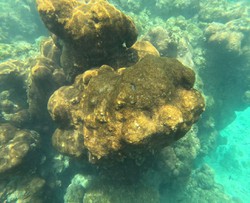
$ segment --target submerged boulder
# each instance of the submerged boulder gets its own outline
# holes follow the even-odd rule
[[[28,99],[27,99],[29,106],[29,111],[31,118],[36,120],[40,122],[40,123],[48,120],[49,116],[47,110],[47,103],[49,98],[55,90],[62,86],[66,84],[66,80],[63,71],[55,62],[48,58],[42,57],[38,57],[29,61],[29,65],[30,70],[28,81],[27,95]]]
[[[115,71],[111,66],[103,65],[99,69],[87,71],[77,77],[73,85],[61,87],[49,98],[48,108],[52,117],[59,125],[53,136],[53,144],[60,152],[75,156],[79,156],[88,152],[90,162],[95,163],[101,160],[106,159],[120,161],[128,157],[132,158],[139,155],[143,156],[144,152],[153,152],[159,150],[184,136],[204,110],[204,100],[200,93],[193,88],[195,77],[194,73],[191,69],[187,68],[175,59],[157,57],[152,55],[148,55],[136,64],[126,69],[122,68]]]
[[[40,137],[39,134],[34,131],[26,130],[27,129],[24,130],[17,128],[12,125],[5,123],[7,124],[0,124],[0,155],[1,153],[0,162],[0,174],[6,172],[11,169],[12,169],[21,164],[24,158],[29,154],[36,149],[40,141]]]
[[[106,1],[107,0],[86,0],[82,1],[72,0],[37,0],[37,7],[41,17],[47,28],[59,38],[62,42],[62,50],[61,63],[67,75],[71,77],[83,72],[87,69],[104,64],[108,64],[119,55],[126,51],[126,49],[134,44],[137,38],[137,31],[134,24],[131,19]]]

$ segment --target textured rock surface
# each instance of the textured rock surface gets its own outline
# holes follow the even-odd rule
[[[142,184],[138,184],[126,185],[127,184],[122,185],[118,183],[114,184],[107,184],[107,182],[95,181],[97,182],[91,184],[93,185],[89,188],[88,188],[83,200],[84,203],[90,203],[94,202],[103,203],[112,203],[116,202],[123,203],[146,203],[144,202],[151,203],[159,203],[159,193],[158,191],[146,186]]]
[[[183,186],[181,187],[184,187],[185,183],[188,179],[191,173],[191,170],[190,165],[192,165],[199,152],[200,148],[200,143],[193,127],[184,137],[177,142],[170,146],[164,148],[161,152],[161,157],[159,160],[158,165],[159,169],[161,172],[161,178],[162,184],[173,184],[172,182],[173,180],[176,185],[178,184]]]
[[[48,58],[39,57],[29,62],[30,71],[29,78],[29,86],[27,91],[28,95],[29,113],[33,119],[41,120],[45,120],[48,116],[47,107],[47,103],[49,98],[56,89],[65,84],[66,79],[62,69],[58,66],[53,61]]]
[[[39,177],[32,175],[28,174],[30,175],[22,176],[12,176],[12,180],[1,180],[0,185],[0,202],[18,202],[27,203],[31,202],[42,203],[44,202],[45,180]]]
[[[27,77],[27,75],[25,71],[22,67],[23,67],[23,62],[16,60],[10,60],[0,64],[0,91],[2,91],[11,88],[15,88],[23,84],[23,82]]]
[[[206,58],[212,60],[207,60],[206,68],[200,71],[200,74],[203,80],[204,86],[208,100],[207,115],[211,113],[211,117],[208,119],[204,117],[207,122],[219,129],[226,127],[226,125],[233,121],[236,117],[235,111],[240,111],[246,108],[248,105],[246,98],[246,94],[249,89],[249,85],[250,65],[249,61],[250,55],[250,50],[249,46],[250,42],[250,37],[249,18],[244,16],[237,19],[232,20],[225,23],[210,23],[205,30],[206,44]],[[249,7],[245,8],[249,10]]]
[[[36,132],[32,131],[18,129],[13,126],[9,124],[0,124],[0,155],[1,153],[0,162],[0,173],[2,173],[15,167],[21,163],[25,156],[29,153],[34,149],[35,149],[37,145],[39,142],[39,136]]]
[[[144,151],[151,151],[160,149],[185,135],[192,125],[198,118],[204,109],[204,101],[202,97],[193,87],[195,78],[192,70],[185,67],[175,59],[162,58],[148,55],[135,65],[126,69],[121,69],[114,71],[111,67],[103,65],[100,69],[88,71],[76,78],[75,82],[72,86],[62,87],[53,94],[49,101],[48,108],[52,118],[60,125],[53,136],[53,144],[60,152],[78,156],[82,154],[86,148],[89,153],[89,158],[91,162],[95,162],[102,158],[111,158],[116,155],[121,160],[127,156],[132,156],[136,153],[140,153]]]
[[[111,5],[105,0],[76,1],[76,0],[71,1],[67,0],[37,0],[38,10],[47,28],[64,42],[63,53],[61,59],[62,65],[68,75],[74,75],[87,69],[94,66],[99,66],[103,64],[109,64],[108,62],[120,53],[125,51],[127,47],[131,47],[137,39],[137,32],[134,24],[131,19]]]
[[[183,196],[181,197],[186,200],[184,201],[191,202],[195,199],[198,202],[217,202],[234,203],[241,202],[240,200],[235,197],[231,197],[227,194],[224,191],[223,187],[219,184],[215,182],[215,175],[213,171],[208,165],[204,164],[199,168],[193,171],[193,173],[189,181],[186,189]]]
[[[242,42],[244,38],[244,34],[239,31],[232,29],[226,25],[219,23],[211,23],[207,28],[205,31],[205,32],[207,39],[208,44],[211,45],[215,46],[215,48],[223,53],[228,53],[239,54],[241,53],[242,43]]]
[[[16,60],[9,60],[0,64],[0,122],[9,122],[19,127],[27,123],[29,119],[29,115],[27,110],[28,106],[27,104],[26,89],[26,81],[28,77],[28,70],[24,66],[24,62]]]

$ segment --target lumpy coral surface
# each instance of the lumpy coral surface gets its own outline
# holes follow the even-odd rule
[[[107,63],[120,53],[125,51],[126,47],[130,47],[135,43],[137,36],[137,32],[134,24],[131,19],[106,1],[107,0],[87,0],[83,1],[71,0],[37,0],[38,10],[44,23],[48,29],[63,41],[63,54],[61,58],[62,65],[67,72],[82,72],[92,66],[99,66]]]
[[[202,96],[193,87],[195,79],[194,72],[176,60],[148,55],[138,63],[126,69],[122,68],[115,71],[112,67],[105,65],[96,70],[90,70],[78,76],[73,85],[62,87],[53,94],[49,101],[48,107],[51,115],[59,124],[59,128],[55,132],[53,136],[53,144],[60,151],[69,154],[79,156],[87,149],[90,161],[94,162],[104,158],[119,157],[120,160],[128,155],[146,150],[148,151],[160,149],[185,135],[192,125],[198,118],[204,109],[204,101]]]

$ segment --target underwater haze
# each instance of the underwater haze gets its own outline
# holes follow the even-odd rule
[[[250,203],[250,0],[51,0],[0,0],[0,203],[94,203]]]

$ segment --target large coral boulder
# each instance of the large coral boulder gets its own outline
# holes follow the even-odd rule
[[[127,157],[133,157],[144,152],[159,150],[185,135],[204,110],[204,100],[200,93],[193,89],[195,78],[194,72],[191,69],[187,68],[175,59],[157,57],[152,55],[148,55],[136,64],[126,69],[122,68],[116,71],[109,66],[105,65],[96,70],[90,70],[78,76],[72,86],[65,86],[56,91],[51,97],[48,104],[48,108],[52,117],[59,125],[53,136],[53,145],[60,151],[64,153],[79,156],[87,150],[90,162],[97,162],[103,158],[121,160]]]
[[[43,21],[48,29],[63,41],[63,54],[61,58],[62,65],[67,73],[74,76],[74,72],[82,72],[90,67],[106,64],[118,54],[125,51],[127,47],[131,47],[135,43],[137,36],[137,31],[134,24],[131,19],[106,1],[107,0],[86,0],[82,1],[72,0],[37,0],[37,4],[38,10]]]

